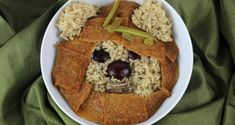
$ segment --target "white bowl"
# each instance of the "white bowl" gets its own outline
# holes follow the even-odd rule
[[[178,59],[179,63],[179,77],[170,97],[166,99],[158,111],[151,117],[147,121],[137,124],[140,125],[152,124],[158,121],[169,113],[175,106],[179,101],[183,95],[188,85],[191,76],[193,64],[193,52],[191,40],[187,29],[183,21],[176,11],[164,0],[159,0],[163,5],[168,14],[171,18],[173,22],[173,27],[174,37],[178,46],[179,50],[179,55]],[[42,43],[41,50],[41,58],[40,56],[42,74],[44,82],[48,91],[52,98],[62,111],[71,118],[75,121],[81,124],[95,125],[95,123],[91,122],[76,115],[62,96],[58,90],[53,84],[51,74],[56,52],[55,48],[55,44],[62,40],[58,36],[59,32],[55,24],[58,18],[60,12],[69,4],[73,1],[80,1],[78,0],[70,0],[62,6],[54,16],[50,22],[45,32]],[[86,2],[90,3],[97,6],[103,6],[109,4],[113,2],[113,0],[86,0]],[[145,0],[135,0],[136,2],[141,4]]]

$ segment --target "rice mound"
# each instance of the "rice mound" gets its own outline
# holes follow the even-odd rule
[[[79,36],[80,33],[82,28],[85,24],[88,18],[95,16],[98,9],[94,6],[84,2],[72,2],[69,6],[65,7],[65,8],[60,14],[57,24],[56,24],[60,32],[60,37],[66,40],[73,40],[75,36]]]
[[[128,50],[125,49],[122,45],[118,45],[109,40],[109,41],[98,42],[96,46],[95,50],[100,50],[101,48],[108,52],[111,58],[104,63],[101,63],[97,62],[92,59],[92,55],[90,58],[90,63],[88,67],[86,72],[86,76],[85,80],[90,83],[93,84],[93,89],[96,91],[101,92],[105,92],[107,86],[108,87],[110,83],[111,84],[116,84],[125,82],[126,83],[130,83],[132,87],[133,86],[134,90],[134,93],[141,96],[147,96],[156,91],[159,89],[161,81],[161,73],[160,65],[159,61],[151,57],[149,57],[141,56],[141,60],[136,60],[128,59]],[[121,60],[129,63],[132,70],[131,76],[127,78],[125,78],[121,80],[114,78],[107,77],[107,72],[106,72],[108,64],[109,64],[115,60]]]
[[[145,1],[140,7],[135,10],[134,9],[134,13],[132,16],[132,21],[138,28],[142,29],[156,37],[160,40],[166,42],[172,41],[173,40],[172,35],[172,24],[171,20],[167,18],[166,13],[161,4],[155,0],[145,0]]]

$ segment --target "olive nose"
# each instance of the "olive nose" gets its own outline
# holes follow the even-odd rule
[[[117,79],[121,80],[126,77],[129,77],[131,74],[131,70],[130,66],[128,62],[126,62],[119,60],[117,60],[112,62],[108,65],[107,70],[108,71],[106,71],[109,77],[113,77]]]

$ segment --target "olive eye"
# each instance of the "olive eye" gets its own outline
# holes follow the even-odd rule
[[[128,58],[133,60],[140,59],[141,59],[141,56],[136,53],[132,51],[129,51],[128,54]]]
[[[99,62],[99,63],[103,63],[109,59],[110,59],[109,53],[102,49],[100,50],[95,50],[93,53],[93,60]]]

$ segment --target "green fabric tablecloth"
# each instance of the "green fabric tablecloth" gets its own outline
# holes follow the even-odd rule
[[[235,125],[235,67],[234,63],[235,59],[235,0],[167,0],[174,7],[184,20],[192,38],[194,53],[194,65],[191,80],[186,92],[183,97],[174,109],[165,117],[155,124],[159,125]],[[65,124],[70,125],[78,124],[72,120],[60,110],[51,98],[46,89],[43,82],[40,71],[40,48],[43,35],[46,28],[50,20],[55,13],[66,1],[44,0],[0,0],[0,125],[61,125]]]

